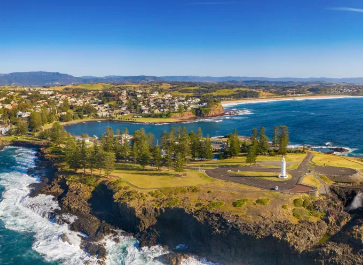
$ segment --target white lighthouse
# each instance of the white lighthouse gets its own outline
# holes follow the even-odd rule
[[[281,175],[280,173],[279,178],[288,178],[288,176],[286,172],[286,162],[284,156],[281,162]]]

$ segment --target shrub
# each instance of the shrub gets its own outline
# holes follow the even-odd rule
[[[303,205],[303,200],[300,198],[296,199],[293,201],[294,206],[297,207],[302,207]]]
[[[298,219],[301,220],[309,220],[310,216],[310,215],[309,211],[303,208],[294,208],[293,211],[293,216]]]
[[[286,204],[281,207],[286,210],[288,209],[288,205]]]
[[[241,207],[246,204],[247,204],[249,200],[247,199],[241,199],[239,200],[238,200],[232,203],[234,207]]]
[[[310,199],[304,199],[303,203],[303,207],[306,208],[310,207],[308,206],[312,204],[311,203]]]
[[[190,190],[188,191],[193,192],[200,192],[201,188],[200,190],[200,187],[195,186],[188,189]]]
[[[219,208],[223,206],[224,206],[224,202],[216,201],[212,201],[205,207],[208,209],[214,209]]]
[[[167,204],[165,205],[170,206],[175,206],[179,204],[180,202],[180,200],[178,198],[174,198],[169,201],[165,203]]]
[[[270,201],[270,199],[262,198],[261,199],[257,199],[256,202],[257,204],[264,205],[268,205]]]

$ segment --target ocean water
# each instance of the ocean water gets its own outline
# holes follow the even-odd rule
[[[345,147],[350,149],[349,153],[344,155],[357,156],[363,156],[363,141],[361,141],[361,137],[363,130],[363,97],[350,97],[345,98],[304,100],[275,101],[269,102],[252,102],[241,104],[229,104],[225,105],[225,109],[235,109],[246,110],[246,114],[232,117],[219,117],[189,122],[182,124],[162,124],[158,125],[146,124],[138,124],[114,122],[97,122],[83,123],[67,126],[66,129],[71,133],[77,135],[84,133],[100,136],[108,126],[118,129],[123,130],[127,128],[131,133],[143,127],[148,132],[153,132],[158,138],[164,130],[170,131],[171,127],[185,126],[190,130],[196,131],[200,126],[206,136],[207,132],[210,136],[224,136],[236,129],[240,135],[251,135],[252,129],[264,126],[268,136],[272,136],[274,125],[285,125],[289,127],[291,145],[311,145],[323,149],[327,149],[327,147]]]
[[[39,265],[48,264],[65,264],[69,265],[96,264],[96,259],[83,251],[80,246],[82,234],[70,231],[67,224],[60,225],[49,219],[50,213],[59,208],[58,203],[54,201],[52,196],[42,195],[32,198],[28,197],[30,190],[29,185],[38,182],[40,176],[45,172],[40,172],[34,176],[28,176],[27,169],[35,167],[36,151],[32,149],[16,147],[8,147],[0,152],[0,264],[18,265],[35,264]],[[162,264],[154,259],[165,252],[160,246],[138,249],[138,243],[135,238],[119,236],[120,243],[116,243],[110,238],[105,238],[103,242],[106,248],[107,254],[106,264],[113,265],[117,264],[124,265],[157,265]],[[203,259],[188,258],[182,265],[193,265],[212,264]],[[65,234],[71,242],[64,242],[59,238]],[[69,221],[76,217],[68,216]]]

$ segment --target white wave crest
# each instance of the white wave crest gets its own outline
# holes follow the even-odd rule
[[[55,261],[60,264],[74,265],[87,264],[98,264],[97,257],[92,257],[81,248],[81,239],[84,235],[70,230],[68,224],[59,224],[49,219],[55,211],[60,209],[58,204],[51,195],[40,195],[34,198],[29,197],[30,190],[29,185],[38,182],[37,179],[26,174],[27,170],[35,166],[35,151],[30,149],[22,148],[15,148],[16,165],[10,168],[10,172],[0,173],[0,185],[5,188],[0,205],[0,217],[4,223],[6,228],[12,230],[20,232],[29,232],[34,234],[34,241],[32,248],[39,253],[48,261]],[[158,265],[162,264],[156,258],[163,254],[168,253],[160,246],[139,249],[137,240],[132,237],[119,236],[119,244],[111,236],[105,238],[102,242],[106,249],[107,255],[106,264],[111,265],[121,264],[128,265]],[[202,259],[189,258],[181,263],[184,265],[194,265],[211,264]],[[77,217],[63,214],[60,219],[66,220],[70,223],[75,221]]]

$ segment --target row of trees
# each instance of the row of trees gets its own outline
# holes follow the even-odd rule
[[[113,171],[116,160],[130,161],[140,164],[144,170],[147,165],[151,165],[159,169],[164,166],[170,169],[173,168],[178,172],[182,172],[186,164],[190,159],[195,160],[208,160],[213,158],[213,151],[210,137],[207,135],[205,139],[200,128],[195,132],[188,132],[186,128],[179,127],[178,129],[172,128],[170,132],[164,131],[161,136],[161,141],[155,140],[155,136],[151,133],[147,134],[144,129],[136,130],[130,138],[128,130],[123,131],[117,130],[115,134],[109,126],[99,140],[96,139],[92,142],[86,142],[87,135],[82,135],[81,140],[76,141],[76,138],[70,135],[64,130],[63,126],[56,122],[50,130],[43,131],[38,135],[42,138],[51,140],[52,144],[58,147],[65,145],[65,155],[64,161],[68,164],[70,168],[76,171],[82,169],[85,173],[88,168],[92,173],[96,170],[103,170],[107,176]],[[266,136],[264,126],[260,130],[254,129],[252,133],[252,143],[240,142],[237,130],[228,136],[226,151],[230,157],[238,156],[240,152],[247,153],[246,162],[255,164],[257,155],[269,153],[271,150],[268,137]],[[272,147],[277,148],[278,154],[285,155],[287,151],[287,147],[289,140],[288,128],[285,125],[280,127],[275,127],[272,144]]]
[[[192,132],[188,133],[187,129],[179,127],[177,130],[173,129],[169,132],[164,131],[161,136],[161,142],[155,141],[155,137],[152,133],[146,134],[144,129],[136,130],[130,138],[127,130],[113,132],[112,128],[108,127],[105,133],[101,136],[100,141],[95,140],[92,144],[88,144],[83,140],[76,141],[73,137],[66,139],[65,160],[72,169],[76,170],[81,169],[85,170],[104,169],[107,176],[113,170],[115,160],[132,161],[141,165],[144,170],[147,165],[152,165],[159,169],[164,166],[170,169],[173,168],[178,172],[182,172],[186,164],[189,159],[196,159],[205,160],[213,158],[213,152],[210,137],[204,138],[200,127],[196,133]],[[60,126],[57,122],[48,133],[44,137],[50,137],[53,143],[57,144],[62,142],[61,137],[51,137],[50,134],[55,135],[54,131],[60,131],[54,128]]]
[[[265,135],[265,128],[262,126],[259,131],[255,128],[253,129],[251,138],[252,142],[248,149],[247,154],[246,163],[255,163],[258,155],[264,155],[268,154],[273,155],[277,154],[282,155],[287,155],[287,147],[289,143],[289,134],[287,126],[275,126],[272,138],[272,145],[273,149],[270,150],[269,138]]]

